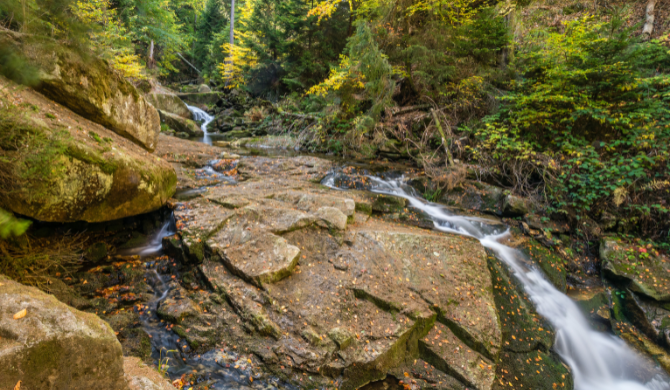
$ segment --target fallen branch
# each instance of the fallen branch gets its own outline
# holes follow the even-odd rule
[[[407,113],[421,110],[426,109],[431,107],[431,105],[427,104],[423,104],[425,105],[420,105],[404,107],[395,109],[391,109],[391,115],[394,116],[401,115]]]
[[[646,15],[645,13],[646,20],[643,28],[642,35],[648,40],[653,32],[654,26],[655,16],[654,12],[656,0],[649,0],[646,7]]]
[[[176,54],[187,64],[192,68],[199,74],[201,73],[195,66],[188,61],[179,53]]]

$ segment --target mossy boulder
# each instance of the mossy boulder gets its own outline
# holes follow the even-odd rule
[[[161,122],[165,124],[178,133],[186,133],[190,137],[201,137],[205,134],[198,124],[192,120],[183,117],[172,113],[160,110],[159,110]]]
[[[476,181],[467,181],[460,186],[443,194],[439,201],[450,206],[460,207],[464,209],[472,210],[499,215],[502,213],[502,204],[504,196],[503,189],[499,187]]]
[[[78,311],[60,302],[54,297],[31,287],[27,287],[0,276],[0,370],[0,389],[13,389],[20,380],[22,389],[60,389],[83,390],[93,389],[116,390],[127,390],[127,385],[124,377],[122,348],[110,326],[95,315]],[[15,319],[15,314],[27,310],[22,318]]]
[[[38,69],[39,81],[35,88],[50,99],[66,107],[83,117],[101,125],[132,141],[151,152],[155,149],[160,128],[159,116],[157,110],[145,100],[135,87],[105,61],[89,53],[64,46],[45,39],[36,39],[26,35],[15,34],[5,30],[0,35],[0,43],[13,46],[23,53],[28,60],[30,65]]]
[[[670,262],[664,257],[655,252],[651,249],[617,241],[611,238],[606,238],[601,241],[600,248],[600,255],[602,262],[602,269],[605,277],[628,288],[632,291],[660,302],[670,302]]]
[[[24,143],[20,151],[2,147],[1,155],[12,162],[12,181],[16,186],[11,193],[0,196],[0,206],[19,214],[43,221],[56,222],[104,222],[153,211],[163,206],[176,190],[176,175],[172,166],[160,158],[149,154],[138,146],[115,133],[78,115],[50,101],[32,90],[18,88],[12,84],[0,81],[6,92],[31,105],[32,110],[23,110],[18,106],[0,112],[0,132],[12,132]]]

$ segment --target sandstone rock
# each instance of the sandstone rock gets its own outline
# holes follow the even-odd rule
[[[265,232],[253,232],[247,241],[236,243],[230,247],[218,251],[224,263],[231,271],[245,280],[261,288],[266,284],[274,283],[289,276],[298,262],[300,251],[298,247],[288,244],[284,238]]]
[[[1,120],[6,124],[21,129],[18,134],[34,134],[25,140],[25,148],[37,151],[41,159],[8,149],[3,152],[4,157],[17,161],[26,158],[25,163],[16,165],[14,182],[23,184],[8,198],[0,199],[0,204],[13,212],[40,220],[54,222],[73,222],[78,221],[97,222],[108,221],[153,211],[163,206],[176,190],[176,176],[172,167],[159,157],[151,155],[136,145],[113,132],[83,118],[28,89],[14,89],[13,85],[1,82],[6,92],[33,105],[36,110],[27,110],[23,116],[6,114]]]
[[[181,116],[160,110],[159,110],[161,122],[167,125],[178,133],[185,133],[192,137],[200,137],[204,135],[204,133],[200,126],[195,122],[189,119],[186,119]]]
[[[317,217],[320,218],[322,222],[325,222],[325,227],[333,227],[340,230],[345,230],[347,225],[347,216],[343,212],[336,208],[332,207],[321,207],[313,214]]]
[[[154,151],[160,131],[159,115],[155,108],[142,97],[131,83],[120,74],[113,70],[107,62],[93,55],[85,55],[80,51],[50,42],[34,40],[29,36],[17,34],[5,29],[0,36],[0,41],[4,44],[15,46],[29,59],[31,65],[39,69],[39,84],[36,88],[49,98],[87,119],[99,124],[136,143],[149,151]]]
[[[126,357],[123,359],[124,375],[128,384],[129,390],[177,390],[167,379],[162,376],[152,368],[143,363],[139,358],[133,357]]]
[[[0,373],[0,389],[13,389],[18,381],[22,381],[22,388],[31,389],[61,389],[84,390],[92,389],[127,390],[127,385],[124,379],[122,349],[110,326],[95,315],[78,311],[58,301],[55,297],[46,294],[34,288],[23,286],[4,277],[0,276]],[[22,319],[14,319],[13,315],[25,309],[27,313]]]
[[[424,339],[420,340],[421,357],[440,370],[453,376],[467,385],[480,390],[491,389],[495,375],[495,363],[473,350],[456,336],[448,327],[438,322]]]
[[[175,94],[168,90],[161,88],[163,89],[155,90],[145,95],[146,100],[150,102],[156,109],[182,117],[186,119],[193,120],[193,115],[184,102]]]

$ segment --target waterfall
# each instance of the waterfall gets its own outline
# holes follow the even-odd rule
[[[207,130],[207,125],[215,119],[215,118],[199,108],[192,106],[186,105],[193,115],[195,120],[199,122],[202,122],[201,127],[204,133],[203,142],[211,146],[212,142],[210,135]]]
[[[133,248],[126,249],[121,251],[120,254],[125,255],[130,255],[149,256],[159,254],[162,250],[162,242],[163,238],[175,234],[176,230],[176,222],[174,216],[171,212],[169,217],[163,224],[160,230],[151,235],[144,244]]]
[[[550,321],[556,331],[555,350],[570,367],[574,378],[575,390],[669,390],[670,386],[666,377],[659,374],[647,383],[642,383],[634,374],[646,363],[620,339],[591,329],[587,320],[575,302],[548,282],[540,271],[527,267],[528,259],[519,251],[501,243],[501,240],[509,237],[509,231],[503,232],[487,224],[480,219],[455,215],[442,206],[420,199],[412,188],[397,180],[384,180],[370,176],[372,183],[371,191],[405,198],[410,202],[411,206],[426,213],[433,221],[436,229],[446,232],[469,236],[480,240],[483,246],[494,251],[499,259],[507,264],[523,285],[526,292],[533,302],[538,313]],[[333,185],[328,177],[322,183]]]

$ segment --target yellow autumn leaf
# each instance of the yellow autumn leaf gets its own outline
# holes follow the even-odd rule
[[[25,309],[22,310],[13,315],[13,318],[16,320],[23,318],[27,315],[27,310]]]

